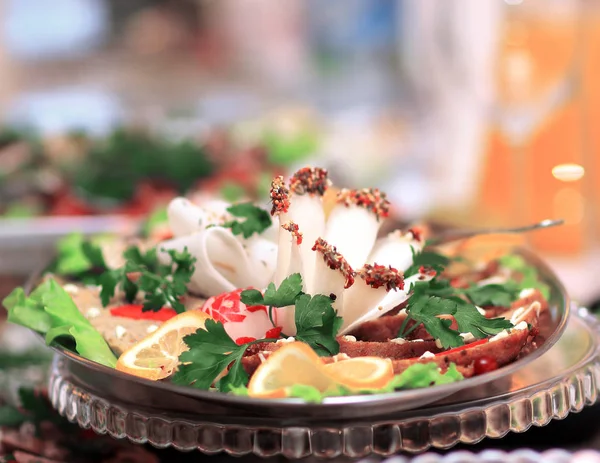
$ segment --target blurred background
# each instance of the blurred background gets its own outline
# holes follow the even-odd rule
[[[400,222],[425,220],[457,227],[514,226],[549,218],[565,218],[566,226],[530,235],[531,245],[548,259],[578,300],[592,305],[600,295],[595,277],[600,270],[600,181],[600,78],[600,0],[331,0],[52,0],[0,0],[0,273],[6,291],[44,261],[57,237],[72,230],[133,232],[150,217],[159,221],[166,201],[180,193],[197,199],[212,194],[231,200],[249,198],[266,201],[269,178],[309,163],[330,168],[334,181],[348,187],[377,186],[388,192]]]

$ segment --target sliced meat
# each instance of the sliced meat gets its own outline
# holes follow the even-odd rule
[[[393,359],[403,359],[419,357],[428,351],[435,353],[440,351],[433,340],[428,341],[388,342],[377,342],[349,341],[342,337],[338,339],[340,346],[340,353],[346,354],[350,357],[372,356],[383,357]]]
[[[437,355],[432,358],[418,359],[420,358],[393,361],[394,371],[397,375],[415,363],[428,363],[435,362],[444,372],[451,363],[455,363],[458,367],[462,367],[461,372],[465,377],[469,377],[473,375],[473,366],[476,361],[484,357],[491,357],[495,359],[499,367],[503,366],[515,360],[528,341],[530,333],[529,329],[515,331],[511,333],[506,337],[496,340],[458,350],[451,351]]]

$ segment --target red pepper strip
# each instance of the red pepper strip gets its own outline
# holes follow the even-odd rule
[[[110,312],[113,316],[117,316],[139,320],[145,320],[166,321],[177,315],[176,311],[170,308],[163,307],[158,311],[142,311],[143,305],[130,304],[120,306],[111,308]]]
[[[240,337],[236,339],[235,342],[238,345],[242,345],[251,342],[256,341],[256,338],[252,337]]]
[[[280,337],[282,331],[282,327],[274,327],[267,331],[265,335],[265,338],[270,339],[276,339]]]
[[[472,347],[484,344],[488,342],[488,341],[487,337],[486,339],[482,339],[453,349],[435,354],[438,355],[446,355],[452,353],[458,352],[466,349]]]

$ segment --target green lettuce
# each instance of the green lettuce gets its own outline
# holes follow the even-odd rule
[[[102,336],[80,312],[69,294],[54,279],[48,279],[37,287],[28,297],[22,288],[15,288],[2,302],[8,313],[8,321],[28,328],[45,335],[45,340],[48,345],[55,341],[69,339],[75,343],[75,350],[85,358],[110,367],[114,368],[117,360],[114,354]]]
[[[463,376],[457,369],[454,363],[450,365],[445,373],[440,372],[438,365],[433,363],[417,363],[409,367],[403,372],[395,376],[385,387],[378,389],[353,390],[343,386],[338,385],[325,391],[321,391],[313,386],[298,384],[292,386],[288,392],[288,397],[299,398],[308,403],[320,403],[327,397],[373,394],[387,393],[399,390],[422,388],[438,385],[453,383],[462,380]],[[247,387],[243,387],[232,388],[231,392],[235,395],[247,396],[248,392]]]

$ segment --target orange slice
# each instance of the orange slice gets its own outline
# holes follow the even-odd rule
[[[357,357],[350,359],[325,365],[325,369],[330,376],[339,384],[347,387],[351,389],[377,389],[382,388],[387,385],[394,376],[393,365],[391,360],[387,358],[373,357]]]
[[[154,332],[124,352],[117,361],[116,369],[133,375],[152,380],[159,380],[170,376],[177,369],[179,355],[188,349],[187,345],[182,341],[184,337],[205,327],[205,320],[212,318],[203,312],[195,310],[182,313],[165,322]]]
[[[282,347],[269,356],[266,361],[257,368],[248,385],[248,393],[250,397],[271,398],[287,397],[289,388],[294,385],[307,385],[315,387],[320,391],[324,391],[335,385],[335,381],[327,374],[324,363],[316,353],[306,344],[299,342],[292,342]]]

